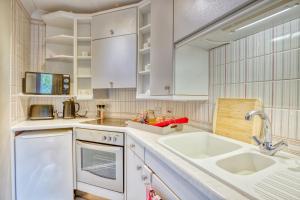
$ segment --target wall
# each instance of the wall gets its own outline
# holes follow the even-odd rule
[[[172,110],[175,115],[180,116],[188,116],[194,124],[207,129],[211,129],[215,100],[220,97],[259,98],[264,102],[265,109],[272,121],[275,139],[286,138],[289,142],[289,151],[293,153],[300,153],[300,114],[300,84],[299,80],[300,76],[300,68],[299,64],[300,60],[300,41],[299,37],[300,25],[299,19],[261,32],[220,47],[211,50],[209,54],[210,59],[209,96],[209,100],[205,102],[172,102],[148,100],[135,100],[135,89],[113,89],[109,91],[109,99],[96,100],[90,101],[80,101],[82,110],[88,110],[91,117],[95,117],[96,104],[105,103],[110,116],[117,117],[132,117],[137,113],[147,109],[152,109],[159,113],[164,113],[168,110]],[[31,99],[31,103],[52,103],[56,106],[58,110],[62,110],[62,99],[36,99]],[[39,43],[35,43],[33,48],[40,49],[40,51],[33,50],[32,58],[38,59],[36,52],[40,55],[44,55],[44,47]],[[32,32],[39,30],[44,32],[43,28],[32,27]],[[43,38],[38,41],[45,42]],[[43,60],[39,65],[43,66]],[[45,37],[40,33],[40,37]]]
[[[1,28],[0,41],[0,89],[1,93],[0,98],[0,151],[0,199],[7,200],[11,199],[11,195],[10,190],[11,189],[10,170],[10,125],[9,120],[10,116],[9,103],[10,98],[9,83],[10,66],[11,36],[12,13],[11,10],[11,0],[1,0],[0,5],[0,24]]]
[[[12,36],[12,62],[10,87],[11,93],[11,120],[12,124],[16,123],[23,120],[27,118],[27,110],[29,103],[29,99],[20,96],[19,94],[22,93],[22,79],[24,76],[24,72],[30,70],[30,50],[31,46],[30,39],[31,39],[30,34],[30,17],[22,5],[18,0],[13,0],[13,24],[12,29],[13,27]]]
[[[214,103],[217,97],[259,98],[263,101],[265,109],[271,119],[273,134],[277,139],[282,138],[288,139],[290,151],[300,153],[300,57],[300,18],[295,20],[258,33],[239,40],[227,45],[211,50],[210,54],[211,72],[211,92],[210,105]]]

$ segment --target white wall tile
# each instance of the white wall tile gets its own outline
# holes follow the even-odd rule
[[[300,48],[300,19],[298,19],[300,18],[296,19],[292,21],[291,22],[291,47],[292,49],[299,48]]]
[[[290,69],[291,67],[290,72],[290,78],[300,78],[300,49],[294,49],[292,50],[291,51],[291,56]]]
[[[283,52],[278,52],[280,53],[275,53],[274,56],[274,78],[275,80],[279,80],[283,79]]]

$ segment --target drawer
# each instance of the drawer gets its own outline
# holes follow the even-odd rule
[[[153,174],[151,184],[154,189],[158,195],[160,195],[161,198],[165,200],[180,200],[180,198],[166,185],[161,180],[157,175]]]
[[[132,151],[144,161],[144,147],[137,143],[135,140],[128,136],[127,139],[127,149]]]

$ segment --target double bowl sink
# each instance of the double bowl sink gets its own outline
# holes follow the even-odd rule
[[[272,159],[264,155],[262,155],[256,152],[238,151],[245,147],[243,143],[236,142],[224,137],[205,132],[196,132],[194,133],[190,133],[178,135],[171,136],[167,136],[159,139],[159,143],[176,154],[180,156],[184,159],[192,162],[201,166],[201,162],[203,163],[211,158],[213,158],[215,165],[219,168],[231,174],[238,175],[249,175],[254,174],[271,166],[277,163]]]

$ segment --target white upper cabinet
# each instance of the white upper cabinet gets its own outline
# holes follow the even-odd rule
[[[96,89],[117,88],[136,88],[136,70],[137,38],[136,34],[137,24],[136,25],[137,11],[136,7],[112,12],[98,15],[93,17],[92,22],[92,88]]]
[[[252,2],[255,0],[216,0],[212,1],[204,0],[174,0],[174,34],[175,42],[181,40],[185,37],[190,35],[221,18]]]
[[[115,88],[136,88],[136,34],[131,34],[118,37],[113,37],[105,39],[96,40],[92,42],[92,86],[94,89]]]
[[[105,38],[124,35],[131,34],[135,34],[136,32],[137,21],[136,17],[137,9],[135,8],[128,8],[130,9],[126,9],[118,11],[102,14],[93,17],[92,20],[92,40]]]
[[[151,50],[150,61],[151,65],[150,88],[150,94],[155,96],[156,95],[172,95],[173,93],[173,44],[173,0],[163,0],[165,1],[157,0],[152,0],[151,3]]]

